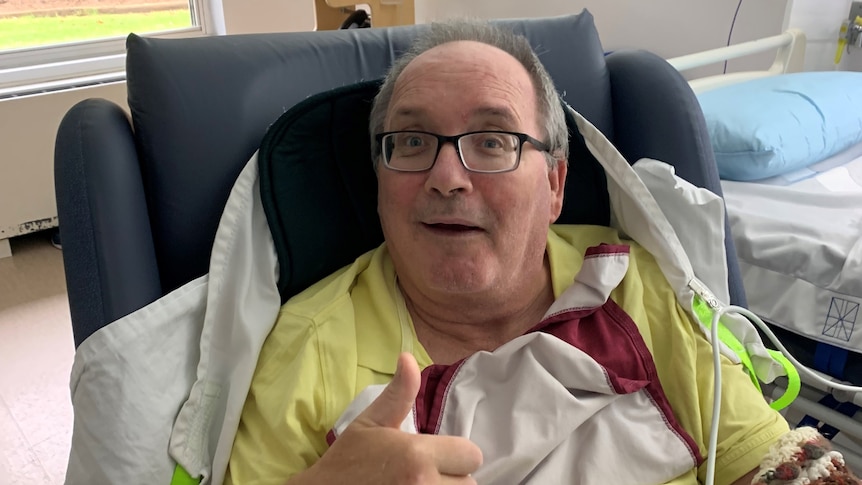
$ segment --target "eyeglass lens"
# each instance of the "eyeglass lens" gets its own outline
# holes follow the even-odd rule
[[[495,132],[479,132],[460,137],[458,141],[458,150],[466,167],[471,170],[481,172],[493,172],[511,169],[518,163],[520,142],[518,137],[511,134]],[[434,135],[418,132],[400,132],[386,135],[382,141],[384,157],[390,167],[397,170],[412,171],[428,170],[434,163],[438,150],[439,139]]]

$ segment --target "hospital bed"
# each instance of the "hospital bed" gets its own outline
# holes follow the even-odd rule
[[[862,316],[858,310],[862,299],[862,111],[852,105],[862,102],[862,73],[801,73],[805,41],[803,33],[792,30],[761,40],[670,59],[671,65],[683,71],[777,48],[776,59],[767,70],[724,74],[689,80],[701,103],[716,155],[728,215],[749,308],[761,318],[798,360],[828,380],[862,385]],[[862,393],[847,393],[803,374],[801,394],[784,413],[790,423],[818,426],[859,470],[862,460]],[[779,395],[788,382],[780,378],[769,392]]]

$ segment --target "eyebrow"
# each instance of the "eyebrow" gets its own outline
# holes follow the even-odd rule
[[[519,119],[512,110],[507,107],[499,106],[484,106],[473,110],[470,114],[471,118],[483,120],[487,119],[500,122],[508,126],[516,125]],[[391,119],[416,119],[423,120],[427,118],[427,110],[421,107],[400,107],[391,115]]]

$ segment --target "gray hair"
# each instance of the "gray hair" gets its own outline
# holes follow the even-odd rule
[[[383,132],[386,117],[397,79],[410,62],[426,51],[446,43],[458,41],[475,41],[498,48],[511,55],[524,66],[530,77],[535,90],[540,124],[545,129],[550,151],[546,156],[549,166],[554,167],[558,160],[566,159],[568,155],[568,132],[560,99],[552,80],[525,37],[505,28],[493,25],[485,21],[467,20],[456,20],[433,24],[414,41],[410,49],[397,59],[389,70],[373,103],[369,119],[372,151],[372,158],[376,167],[380,154],[380,148],[375,139],[376,135]]]

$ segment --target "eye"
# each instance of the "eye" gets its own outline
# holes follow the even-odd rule
[[[397,149],[416,149],[424,147],[429,144],[428,136],[420,133],[399,133],[394,135],[395,139],[394,144]]]
[[[480,143],[481,148],[494,150],[503,148],[503,143],[502,139],[500,135],[490,134],[481,134]]]
[[[398,132],[387,136],[390,144],[389,157],[402,158],[420,156],[424,156],[426,153],[433,152],[436,140],[433,136],[418,132]]]
[[[513,151],[517,142],[515,138],[511,135],[502,133],[487,132],[485,133],[479,133],[475,134],[472,143],[476,150],[489,154],[503,153]]]
[[[424,146],[424,141],[422,137],[413,135],[408,135],[410,136],[406,136],[402,143],[404,147],[416,148]]]
[[[494,137],[489,136],[482,140],[482,144],[483,148],[490,149],[497,149],[503,147],[499,139]]]

